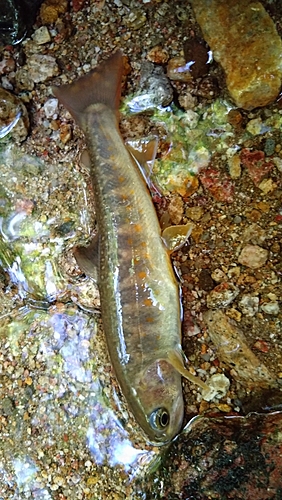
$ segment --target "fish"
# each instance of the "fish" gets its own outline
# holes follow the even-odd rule
[[[95,199],[98,232],[89,246],[75,249],[74,254],[81,269],[91,276],[96,277],[100,295],[102,321],[110,359],[121,390],[135,419],[151,443],[161,445],[170,442],[180,431],[183,423],[184,409],[181,375],[205,389],[207,385],[197,377],[193,376],[184,365],[181,343],[181,310],[179,286],[174,273],[169,252],[165,246],[156,212],[147,185],[132,155],[126,147],[119,129],[119,107],[124,63],[122,51],[118,50],[89,73],[70,83],[53,88],[53,93],[68,110],[84,133],[88,152],[90,173]]]

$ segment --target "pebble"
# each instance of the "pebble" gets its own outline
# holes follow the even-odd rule
[[[246,130],[252,135],[254,136],[262,134],[268,131],[267,129],[262,121],[261,117],[259,117],[249,121],[246,126]]]
[[[16,73],[15,77],[17,88],[20,90],[29,91],[33,90],[34,86],[34,81],[33,81],[28,69],[26,67],[19,69]]]
[[[0,62],[0,73],[1,75],[10,73],[10,72],[15,70],[15,65],[16,67],[15,61],[13,57],[3,57],[3,58]]]
[[[0,88],[0,138],[5,138],[9,133],[15,142],[19,143],[26,139],[28,134],[29,126],[29,119],[27,111],[24,105],[20,99],[16,96],[10,92],[4,89]]]
[[[236,130],[240,130],[242,126],[243,117],[239,109],[231,109],[228,113],[227,117],[228,119],[228,123],[230,123]]]
[[[259,303],[259,298],[255,296],[246,294],[244,294],[238,304],[240,309],[244,315],[251,317],[255,315],[258,311]]]
[[[184,169],[175,168],[175,171],[172,171],[167,177],[166,183],[166,187],[169,191],[178,193],[183,197],[188,197],[197,191],[199,184],[198,178],[192,173]]]
[[[272,156],[275,152],[276,141],[275,140],[271,138],[267,138],[265,142],[264,151],[267,157],[268,156]]]
[[[6,76],[2,76],[1,81],[2,88],[7,89],[5,90],[10,90],[12,91],[14,87],[13,86],[9,80],[10,79]]]
[[[36,44],[41,45],[47,43],[51,41],[51,37],[48,28],[45,26],[41,26],[41,27],[37,29],[34,33],[32,37]]]
[[[230,176],[232,179],[236,179],[240,178],[241,174],[241,162],[239,154],[235,154],[229,158],[228,161],[229,172]]]
[[[60,140],[61,140],[63,144],[65,144],[71,140],[72,136],[72,129],[70,124],[62,124],[60,128]]]
[[[231,283],[223,282],[215,287],[207,296],[207,304],[208,308],[212,309],[221,308],[227,307],[237,296],[239,294],[239,290],[236,286]]]
[[[168,62],[169,56],[168,52],[159,45],[158,45],[149,50],[149,51],[147,55],[147,59],[152,62],[156,64],[164,64]]]
[[[181,93],[179,95],[179,105],[185,110],[192,110],[196,107],[197,103],[197,98],[191,94],[188,89],[182,89]]]
[[[189,63],[186,63],[185,58],[181,56],[177,56],[173,58],[172,58],[168,61],[167,68],[167,75],[169,79],[174,81],[189,82],[193,79],[192,74],[189,68]]]
[[[217,409],[222,412],[227,413],[228,413],[233,410],[232,409],[231,406],[225,403],[221,403],[217,404]]]
[[[266,262],[268,258],[268,251],[260,246],[256,245],[247,244],[243,248],[238,258],[238,262],[243,265],[252,269],[257,269],[263,266]]]
[[[140,78],[140,91],[134,96],[127,100],[126,105],[129,109],[131,113],[138,113],[154,109],[159,106],[166,106],[170,104],[173,98],[173,90],[169,80],[165,74],[162,66],[155,66],[150,61],[146,61],[142,66]]]
[[[212,279],[216,282],[220,283],[226,280],[226,274],[221,269],[217,268],[211,273],[211,275]]]
[[[282,158],[278,157],[274,157],[273,160],[274,163],[280,173],[282,173]]]
[[[229,278],[233,278],[238,279],[241,273],[241,270],[239,266],[233,266],[228,270],[227,274]]]
[[[68,1],[66,0],[45,0],[42,4],[40,8],[40,15],[42,23],[43,24],[51,24],[56,22],[60,14],[62,14],[66,12],[68,7]]]
[[[210,401],[216,397],[220,399],[226,396],[230,386],[230,382],[228,378],[223,374],[213,374],[208,381],[209,392],[208,390],[203,390],[202,393],[203,399],[206,401]]]
[[[236,309],[232,307],[233,308],[227,309],[226,314],[228,317],[236,321],[236,322],[240,322],[241,320],[242,315],[241,312]]]
[[[192,6],[204,37],[213,52],[214,59],[222,65],[226,75],[226,83],[230,94],[238,107],[248,109],[265,106],[275,100],[280,90],[282,71],[282,42],[278,34],[274,23],[260,2],[255,2],[243,0],[200,0],[191,0]]]
[[[59,69],[56,60],[53,56],[40,54],[33,54],[28,60],[27,64],[30,78],[36,83],[43,82],[59,74]]]
[[[49,98],[44,104],[44,109],[46,117],[47,119],[52,118],[55,120],[56,120],[58,111],[58,99],[54,98]]]
[[[259,351],[263,353],[267,353],[269,351],[269,347],[267,343],[265,341],[261,340],[257,340],[254,344],[253,347]]]
[[[249,149],[245,148],[240,151],[240,156],[242,163],[247,170],[249,175],[257,187],[261,182],[268,174],[273,168],[273,162],[265,159],[265,154],[263,151],[259,150],[250,151]]]
[[[168,213],[170,217],[172,224],[176,224],[176,225],[180,224],[181,221],[183,216],[183,210],[184,204],[182,199],[180,196],[174,195],[171,199],[170,203],[168,207]]]
[[[263,244],[267,237],[267,233],[265,229],[262,228],[262,227],[255,223],[254,223],[250,225],[246,227],[247,228],[243,231],[242,240],[246,243],[252,243],[256,245],[260,245]]]
[[[197,78],[205,76],[208,72],[209,68],[208,60],[209,62],[209,55],[208,50],[197,38],[192,38],[185,41],[184,46],[184,50],[185,62],[190,64],[190,71],[193,77],[193,78]]]
[[[265,179],[258,185],[259,189],[264,193],[262,194],[267,194],[275,190],[277,186],[277,185],[270,177],[269,179]]]
[[[204,213],[204,211],[203,207],[197,206],[193,207],[186,208],[185,215],[194,221],[199,221],[202,217]]]
[[[222,311],[213,311],[211,310],[203,314],[203,318],[207,326],[210,337],[217,350],[217,358],[232,370],[233,377],[245,386],[250,388],[259,387],[265,388],[276,385],[275,379],[264,365],[260,361],[250,349],[243,333],[238,327],[234,325]]]
[[[270,315],[278,315],[280,310],[279,303],[276,301],[270,301],[270,302],[262,304],[261,307],[262,311]]]
[[[74,12],[77,12],[82,9],[85,2],[85,0],[73,0],[72,3],[72,7]],[[117,7],[118,6],[122,6],[122,3],[120,2],[116,2]]]
[[[199,287],[200,289],[205,291],[209,291],[213,289],[214,285],[213,279],[211,277],[210,272],[206,269],[202,269],[199,275]]]
[[[203,185],[212,195],[217,201],[231,203],[234,201],[234,185],[231,178],[220,171],[220,170],[213,167],[209,167],[201,170],[200,175],[200,180]]]

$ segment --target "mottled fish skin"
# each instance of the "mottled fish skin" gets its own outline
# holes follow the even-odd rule
[[[136,419],[148,436],[151,442],[162,444],[171,440],[180,430],[183,419],[183,402],[181,376],[168,360],[168,353],[179,349],[181,338],[181,320],[179,292],[169,256],[162,242],[159,222],[146,185],[125,145],[119,132],[116,111],[104,102],[93,102],[85,107],[82,112],[76,113],[65,95],[72,84],[77,87],[71,90],[73,98],[81,79],[68,86],[63,86],[55,89],[54,93],[76,118],[85,135],[91,162],[91,174],[95,198],[99,236],[99,286],[103,324],[110,356],[120,386]],[[118,51],[107,61],[98,67],[99,80],[104,70],[107,71],[112,62],[122,64],[122,54]],[[86,88],[86,75],[82,83]]]

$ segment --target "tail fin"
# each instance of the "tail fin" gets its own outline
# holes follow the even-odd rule
[[[72,115],[79,125],[81,125],[81,118],[86,109],[92,104],[99,103],[103,103],[111,109],[117,112],[119,106],[121,91],[121,83],[123,71],[123,58],[121,50],[118,50],[105,61],[86,75],[76,80],[72,83],[52,88],[53,93]]]

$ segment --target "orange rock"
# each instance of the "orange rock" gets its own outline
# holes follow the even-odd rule
[[[203,35],[213,52],[215,60],[220,63],[226,73],[226,83],[231,96],[239,108],[250,109],[267,105],[277,97],[281,85],[282,67],[282,42],[276,30],[274,23],[260,2],[254,2],[249,0],[204,0],[191,0],[197,20],[201,27]]]

